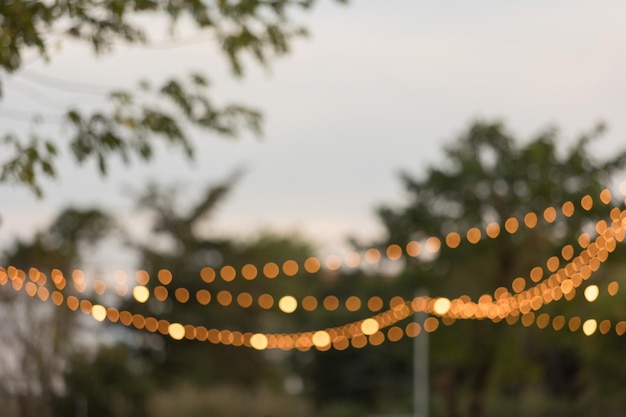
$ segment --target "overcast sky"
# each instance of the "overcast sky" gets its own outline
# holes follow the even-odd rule
[[[184,75],[191,69],[206,70],[213,83],[216,101],[240,101],[264,110],[264,136],[260,140],[246,134],[236,142],[209,135],[195,134],[199,150],[195,163],[189,165],[181,153],[162,148],[152,165],[127,168],[115,162],[110,176],[100,180],[93,166],[79,168],[65,163],[56,182],[45,182],[45,199],[37,200],[26,190],[0,185],[0,212],[4,220],[0,232],[0,248],[17,236],[27,236],[46,223],[59,208],[70,204],[107,207],[127,219],[133,219],[133,200],[124,189],[138,190],[150,180],[165,184],[180,184],[185,201],[192,203],[210,182],[218,181],[241,166],[248,171],[209,225],[214,233],[248,235],[261,228],[298,231],[327,248],[337,247],[349,235],[372,239],[382,231],[374,213],[376,205],[402,203],[404,194],[397,173],[404,170],[420,176],[426,166],[442,161],[442,145],[453,140],[475,118],[502,119],[520,138],[528,138],[549,125],[560,127],[565,145],[600,120],[607,121],[610,132],[597,142],[594,153],[600,157],[626,146],[626,3],[622,1],[445,1],[354,0],[347,8],[327,1],[297,18],[309,28],[313,36],[296,42],[290,55],[276,60],[268,71],[251,64],[244,80],[232,80],[225,62],[210,42],[166,49],[118,48],[114,54],[96,60],[87,49],[63,42],[49,65],[36,61],[26,67],[32,74],[2,75],[5,92],[0,106],[45,113],[59,113],[70,103],[84,108],[99,103],[99,97],[48,89],[33,82],[32,78],[40,73],[74,82],[130,86],[143,76],[157,81],[171,75]],[[0,115],[0,132],[28,132],[27,124]],[[59,126],[45,123],[44,132],[59,136]]]

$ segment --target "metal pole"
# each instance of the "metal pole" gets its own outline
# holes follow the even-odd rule
[[[428,417],[429,405],[429,334],[424,329],[424,322],[427,317],[426,312],[414,312],[414,321],[421,326],[421,331],[414,339],[413,348],[414,376],[414,417]],[[416,291],[415,297],[428,296],[428,290],[421,288]]]

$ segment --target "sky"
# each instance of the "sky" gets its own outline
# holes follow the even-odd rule
[[[5,92],[0,107],[59,115],[69,104],[84,109],[94,108],[102,101],[97,96],[68,92],[69,82],[131,87],[142,77],[157,81],[195,69],[208,72],[216,102],[237,101],[262,109],[265,120],[261,139],[245,133],[237,141],[193,131],[198,151],[191,165],[179,151],[161,147],[152,163],[127,166],[114,161],[110,175],[102,179],[91,164],[79,168],[64,155],[57,180],[44,182],[45,198],[38,199],[24,189],[0,184],[0,249],[17,237],[26,238],[48,223],[58,210],[69,205],[105,207],[137,230],[147,227],[146,219],[138,214],[132,197],[147,183],[176,184],[181,191],[181,206],[192,204],[207,187],[243,167],[246,173],[206,226],[209,233],[245,237],[261,230],[295,232],[317,243],[321,250],[332,251],[343,246],[348,235],[364,240],[379,238],[383,232],[374,210],[381,205],[398,205],[407,200],[398,174],[405,171],[419,178],[427,167],[443,161],[442,147],[456,138],[474,119],[502,120],[514,134],[524,141],[551,125],[560,128],[563,147],[601,120],[607,123],[610,131],[594,144],[593,154],[600,158],[626,147],[626,24],[626,3],[619,1],[535,1],[519,2],[446,0],[438,2],[353,0],[347,7],[325,0],[308,12],[293,15],[310,30],[312,36],[295,42],[289,55],[275,59],[266,70],[249,61],[245,77],[234,80],[225,61],[211,42],[188,44],[172,48],[116,47],[112,54],[96,59],[86,47],[61,41],[48,64],[36,59],[15,75],[0,74]],[[29,132],[28,124],[0,113],[0,132]],[[32,81],[42,75],[68,81],[52,89]],[[64,131],[57,124],[42,124],[39,131],[60,139]],[[157,39],[166,37],[157,22],[148,22]],[[180,37],[194,36],[190,28],[182,27]]]

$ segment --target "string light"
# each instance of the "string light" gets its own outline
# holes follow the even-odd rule
[[[266,335],[268,349],[273,347],[307,349],[314,346],[322,350],[335,346],[345,348],[349,338],[354,348],[368,344],[377,345],[385,342],[385,337],[379,329],[393,325],[415,311],[427,311],[441,316],[445,323],[453,323],[456,318],[449,315],[462,311],[462,318],[481,318],[486,316],[495,320],[522,316],[522,324],[529,327],[535,320],[533,311],[558,298],[558,288],[566,298],[606,260],[618,241],[623,240],[625,211],[614,208],[611,212],[612,226],[608,226],[604,220],[596,223],[597,238],[592,242],[587,234],[581,234],[577,242],[584,248],[581,254],[558,270],[558,258],[552,256],[545,266],[553,274],[545,278],[541,266],[531,269],[530,279],[538,284],[524,292],[525,280],[518,277],[512,286],[516,294],[512,296],[505,288],[494,291],[495,301],[488,293],[481,296],[478,303],[472,303],[466,295],[452,301],[442,297],[434,299],[419,296],[409,303],[395,296],[390,303],[392,309],[370,318],[333,329],[287,335]],[[218,339],[221,343],[237,345],[251,345],[250,340],[255,335],[221,330],[216,338],[214,330],[165,321],[104,307],[73,296],[67,296],[67,308],[89,314],[99,321],[107,319],[140,329],[167,334],[174,339]],[[22,289],[31,297],[37,296],[45,302],[51,295],[45,286],[46,276],[32,267],[29,271],[30,281],[25,284],[25,272],[10,266],[6,271],[0,268],[0,284],[4,285],[10,280],[14,289],[18,291]],[[350,267],[357,267],[362,259],[371,266],[381,262],[382,255],[378,249],[369,248],[363,256],[353,253],[344,263]],[[146,271],[137,271],[136,278],[138,285],[133,288],[133,296],[139,302],[146,302],[150,294],[145,286],[150,280]],[[597,329],[604,335],[612,325],[606,319],[599,324],[593,318],[582,323],[583,332],[587,335],[595,333]],[[74,288],[79,294],[86,290],[84,273],[76,269],[71,275]],[[279,302],[279,308],[286,312],[296,311],[298,301],[291,296],[284,296]],[[441,250],[441,241],[436,236],[425,239],[424,250],[434,254]],[[234,267],[226,265],[221,268],[219,276],[228,283],[236,278],[237,272]],[[262,274],[273,280],[279,273],[279,265],[269,262],[264,265]],[[283,275],[295,276],[300,266],[290,259],[282,264]],[[394,261],[400,259],[403,250],[397,245],[390,245],[385,252],[387,259]],[[309,273],[318,272],[322,264],[317,258],[308,258],[303,267]],[[470,228],[466,234],[467,242],[477,244],[483,236],[479,228]],[[420,242],[412,241],[405,247],[408,256],[418,256],[422,250]],[[326,259],[326,267],[331,271],[341,268],[341,259],[332,255]],[[394,325],[388,331],[387,340],[396,341],[403,337],[402,329]],[[440,322],[434,317],[428,317],[423,324],[424,331],[436,331]],[[240,272],[245,279],[255,279],[257,268],[249,263]],[[518,232],[519,222],[514,217],[504,221],[505,230],[510,233]],[[207,266],[201,272],[201,278],[209,284],[218,274]],[[543,211],[543,219],[550,224],[556,220],[556,209],[550,207]],[[338,307],[338,299],[332,295],[324,299],[323,306],[332,311]],[[58,290],[65,286],[63,275],[53,270],[52,280]],[[171,272],[162,269],[157,276],[164,286],[172,282]],[[524,225],[529,228],[536,227],[537,215],[529,212],[524,218]],[[449,234],[445,241],[450,248],[460,245],[460,235]],[[486,227],[485,234],[494,239],[499,233],[499,226],[492,223]],[[190,292],[180,287],[175,293],[178,302],[187,302]],[[222,291],[217,298],[221,305],[229,305],[232,294]],[[581,198],[581,207],[588,212],[594,204],[591,196]],[[561,209],[566,218],[573,214],[573,203],[565,202]],[[581,327],[581,320],[575,317],[568,322],[569,330],[574,331]],[[62,305],[63,294],[54,290],[51,299],[56,306]],[[612,200],[609,190],[603,190],[600,195],[601,202],[606,205]],[[545,313],[536,318],[538,327],[545,328],[549,319]],[[560,251],[565,260],[573,256],[573,248],[568,245]],[[104,293],[104,282],[96,280],[94,284],[94,293]],[[615,327],[617,333],[621,335],[626,331],[626,323],[620,321]],[[598,286],[590,286],[586,289],[596,296],[586,295],[587,300],[597,297]],[[614,296],[618,289],[617,281],[609,284],[608,293]],[[242,293],[238,297],[238,303],[243,306],[252,304]],[[270,308],[274,301],[267,293],[263,303]],[[352,306],[360,305],[358,297],[350,296]],[[416,334],[415,326],[407,327],[406,335]],[[552,326],[556,329],[564,326],[555,318]],[[157,299],[167,299],[167,289],[161,287],[164,291]],[[369,309],[376,303],[373,298],[368,301]],[[356,311],[358,307],[349,308],[346,300],[347,309]],[[117,287],[123,286],[116,278]]]

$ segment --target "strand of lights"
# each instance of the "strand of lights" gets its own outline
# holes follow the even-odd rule
[[[596,228],[599,234],[598,241],[613,245],[608,248],[611,252],[615,246],[615,235],[619,241],[623,238],[623,229],[618,227],[626,216],[623,212],[612,210],[613,224],[610,230],[602,219],[597,223]],[[544,294],[551,289],[553,293],[552,298],[544,296],[549,299],[560,298],[562,294],[555,295],[554,291],[562,280],[561,273],[565,272],[567,278],[571,278],[570,267],[575,269],[580,256],[556,272],[559,262],[557,257],[550,258],[547,263],[548,270],[556,273],[547,278],[548,288],[540,288]],[[32,296],[36,290],[40,292],[42,297],[46,297],[47,288],[43,287],[46,281],[46,276],[33,267],[28,272],[32,282],[26,283],[26,289]],[[467,306],[464,310],[480,311],[491,307],[491,295],[485,294],[479,298],[479,308],[482,304],[485,309],[476,309],[476,305],[466,296],[459,297],[456,304],[465,302]],[[514,299],[525,298],[541,286],[545,286],[545,281],[526,291],[521,292],[527,283],[524,278],[518,277],[513,283],[512,288],[519,293]],[[288,313],[295,311],[299,302],[292,296],[284,296],[277,303],[281,311]],[[72,279],[75,289],[80,292],[85,291],[86,286],[84,274],[78,270],[72,272]],[[147,287],[140,285],[133,288],[133,296],[139,302],[146,302],[150,295]],[[331,295],[324,298],[322,305],[328,312],[338,309],[339,301],[336,296]],[[254,298],[247,292],[241,292],[236,298],[238,304],[243,308],[251,307]],[[220,291],[215,299],[223,306],[229,306],[235,298],[229,291]],[[347,297],[345,304],[348,311],[358,311],[363,303],[357,296]],[[318,300],[312,296],[305,296],[300,303],[305,310],[312,311],[318,307]],[[53,269],[51,276],[55,286],[59,289],[65,288],[66,282],[61,272]],[[257,301],[260,307],[268,309],[274,305],[274,298],[269,294],[262,294]],[[366,304],[372,313],[380,310],[384,304],[379,297],[371,297]],[[204,288],[196,292],[196,298],[200,304],[209,304],[212,295]],[[175,290],[175,297],[178,302],[185,303],[190,299],[189,291],[183,287]],[[512,297],[505,288],[500,288],[493,293],[499,304]],[[154,291],[155,298],[161,301],[167,300],[167,291],[165,287],[157,286]],[[534,267],[530,273],[531,279],[536,282],[541,280],[544,270],[540,267]],[[571,245],[566,245],[561,251],[564,260],[571,259],[573,252]],[[137,281],[142,284],[147,284],[149,279],[147,272],[138,270]],[[95,280],[94,289],[96,293],[103,294],[105,289],[103,281]],[[585,234],[578,239],[587,247],[587,252],[595,247],[588,242],[589,237]],[[442,299],[437,308],[430,308],[429,312],[442,315],[442,302],[448,299]],[[164,274],[162,269],[159,274],[160,281],[171,281],[171,273]],[[461,315],[454,318],[482,318],[487,314],[471,313],[468,317]],[[116,275],[116,284],[124,283],[125,276]],[[565,296],[574,295],[569,288],[564,291]],[[393,297],[389,305],[395,304],[400,297]],[[538,293],[533,298],[536,304],[540,303]],[[16,268],[8,267],[9,273]],[[33,282],[38,282],[39,290]],[[602,247],[596,251],[601,254]],[[584,279],[590,276],[589,271]],[[562,287],[569,283],[565,282]]]
[[[229,306],[236,299],[238,305],[245,308],[252,306],[253,301],[252,296],[244,291],[235,297],[228,290],[217,292],[216,301],[223,306]],[[156,274],[161,285],[154,287],[153,297],[160,301],[167,300],[169,293],[166,286],[172,282],[172,275],[170,271],[163,269]],[[133,288],[133,296],[139,302],[145,302],[150,296],[148,289],[143,287],[151,280],[146,271],[141,270],[136,273],[136,280],[139,285]],[[125,296],[128,292],[125,273],[118,270],[115,274],[115,291],[120,296]],[[87,288],[82,270],[75,270],[72,274],[74,288],[79,292],[84,292]],[[371,248],[365,252],[364,258],[371,266],[381,261],[382,257],[377,249]],[[299,270],[298,263],[293,260],[283,262],[282,271],[287,276],[295,276]],[[300,303],[306,311],[314,311],[320,303],[313,296],[305,296]],[[280,272],[280,267],[275,263],[269,262],[263,268],[263,274],[269,278],[275,278]],[[305,270],[311,274],[321,269],[321,262],[316,258],[308,258],[304,263]],[[226,265],[218,272],[224,281],[232,281],[237,273],[234,267]],[[345,300],[348,311],[356,311],[365,303],[355,295]],[[185,288],[177,288],[174,292],[175,299],[180,303],[185,303],[191,299],[190,292]],[[388,260],[398,260],[402,255],[402,250],[399,245],[390,245],[386,251]],[[257,277],[257,267],[248,263],[241,270],[242,277],[249,280]],[[323,299],[322,306],[329,311],[335,311],[339,305],[338,299],[332,295]],[[208,266],[200,271],[201,278],[208,283],[213,282],[217,275],[216,271]],[[196,292],[196,299],[200,304],[207,305],[211,300],[211,293],[204,288]],[[466,235],[469,243],[478,243],[483,235],[478,228],[470,228]],[[262,308],[269,309],[274,305],[274,298],[268,294],[262,294],[257,301]],[[453,231],[445,239],[449,248],[457,248],[460,242],[460,235]],[[341,265],[341,259],[336,255],[331,255],[326,262],[328,270],[337,270]],[[435,254],[441,246],[439,238],[431,237],[426,240],[426,247]],[[529,228],[534,228],[537,223],[537,216],[533,211],[524,215],[524,224]],[[353,252],[346,257],[346,264],[352,267],[358,267],[361,259],[359,253]],[[510,234],[519,231],[517,219],[509,218],[503,225]],[[486,229],[487,235],[493,238],[498,237],[500,225],[491,222]],[[290,307],[280,310],[292,312],[291,306],[297,305],[291,296],[285,296],[278,303],[279,307],[283,304]],[[52,278],[58,288],[66,285],[61,272],[53,269]],[[540,281],[543,275],[543,269],[539,265],[530,271],[530,277],[535,282]],[[101,295],[106,291],[106,284],[101,280],[94,280],[93,289],[96,294]],[[562,205],[561,212],[569,218],[574,213],[574,204],[569,201]],[[556,209],[550,207],[544,210],[543,216],[546,221],[553,222],[556,218]],[[377,297],[373,297],[366,303],[372,312],[378,311],[382,306]],[[592,198],[588,194],[581,199],[580,205],[583,209],[590,210],[594,204]],[[407,244],[407,254],[419,256],[419,241]],[[512,285],[514,291],[519,292],[526,286],[526,280],[519,276]],[[570,245],[565,245],[561,251],[562,257],[566,260],[571,258],[574,248]],[[554,272],[559,263],[558,257],[551,257],[546,264],[549,271]],[[583,232],[578,239],[578,244],[582,247],[589,246],[590,236]],[[603,204],[611,203],[610,190],[606,189],[600,193],[600,199]],[[615,221],[622,220],[624,214],[616,207],[611,210],[611,218]],[[31,269],[28,275],[41,275],[40,271]],[[604,222],[600,220],[595,227],[599,232],[599,225]],[[414,254],[408,249],[414,246]]]
[[[115,309],[111,307],[107,308],[99,304],[92,304],[87,300],[82,300],[70,295],[67,299],[67,308],[74,311],[79,310],[101,322],[105,320],[127,326],[167,335],[176,340],[188,339],[226,345],[250,347],[259,350],[278,348],[284,350],[298,349],[305,352],[313,347],[321,351],[332,349],[343,350],[349,347],[360,348],[369,345],[377,346],[387,341],[396,342],[405,337],[416,337],[421,331],[434,332],[439,328],[439,321],[434,317],[427,317],[422,326],[415,322],[409,322],[404,329],[394,324],[410,316],[412,310],[423,310],[433,301],[425,297],[416,297],[411,304],[413,308],[409,309],[407,303],[399,304],[392,309],[376,316],[342,326],[328,329],[298,333],[270,334],[232,331],[228,330],[208,329],[202,326],[184,325]],[[589,319],[584,321],[576,315],[568,320],[562,315],[555,316],[551,319],[549,314],[543,313],[536,316],[533,311],[521,315],[520,323],[527,328],[534,324],[542,330],[550,326],[557,332],[567,327],[572,333],[580,330],[588,337],[597,332],[605,336],[613,328],[618,336],[622,336],[626,331],[626,321],[618,321],[614,326],[610,320]],[[612,296],[617,293],[616,283],[612,282],[607,289]],[[2,286],[6,284],[7,273],[0,274]],[[63,303],[61,299],[52,297],[54,304],[59,306]],[[444,324],[450,325],[454,322],[447,322],[443,317]],[[386,335],[380,330],[387,326]],[[518,320],[511,322],[507,320],[507,324],[515,324]],[[46,298],[37,294],[42,301]]]
[[[504,289],[495,292],[496,300],[494,301],[489,294],[485,294],[479,298],[478,303],[474,303],[465,295],[451,301],[446,298],[436,299],[428,308],[428,313],[443,316],[449,319],[477,319],[488,318],[494,321],[499,321],[506,318],[508,322],[516,321],[519,315],[539,310],[545,304],[558,300],[563,296],[570,301],[575,295],[575,290],[599,268],[601,263],[607,260],[610,252],[614,250],[616,240],[623,241],[623,228],[620,223],[613,225],[615,229],[622,231],[618,235],[607,239],[612,229],[607,229],[578,256],[565,266],[558,270],[547,279],[531,288],[513,295]],[[614,295],[618,292],[619,286],[617,282],[613,282],[608,286],[609,294]],[[586,298],[591,301],[595,300],[592,294],[597,290],[597,286],[591,286],[590,294],[586,294]],[[609,244],[608,249],[603,246]]]
[[[429,313],[443,315],[442,311],[452,307],[452,318],[483,318],[488,315],[484,310],[498,308],[502,310],[502,303],[508,301],[510,305],[496,316],[501,319],[515,311],[524,313],[524,299],[532,298],[531,306],[536,310],[542,305],[540,295],[535,293],[541,288],[546,302],[559,298],[564,294],[573,296],[572,287],[565,288],[568,279],[572,278],[570,268],[576,270],[580,269],[579,256],[547,279],[529,290],[521,292],[525,284],[524,278],[517,278],[513,283],[513,287],[518,294],[512,297],[520,304],[511,310],[511,295],[503,287],[493,292],[499,305],[493,303],[490,295],[485,294],[479,298],[478,308],[467,296],[462,296],[450,303],[444,298],[429,308]],[[612,210],[613,224],[609,229],[604,221],[599,221],[596,226],[599,235],[596,241],[603,241],[601,245],[585,243],[588,252],[596,247],[597,254],[602,254],[603,245],[612,244],[608,249],[612,251],[615,247],[615,236],[619,240],[623,240],[623,229],[620,225],[626,215],[622,212]],[[41,297],[47,297],[48,290],[44,287],[46,276],[32,267],[28,272],[32,282],[26,283],[26,291],[32,296],[37,290]],[[277,302],[280,310],[287,313],[294,312],[298,304],[293,296],[284,296]],[[72,274],[73,286],[81,293],[86,287],[84,274],[76,269]],[[149,290],[144,286],[135,286],[132,294],[138,302],[146,302],[149,296]],[[236,297],[239,305],[245,308],[252,306],[253,298],[249,293],[243,292]],[[337,297],[330,295],[324,299],[323,306],[329,311],[334,311],[340,305]],[[317,308],[318,300],[310,295],[302,299],[302,307],[309,312]],[[228,306],[234,299],[229,291],[220,291],[216,298],[221,305]],[[274,303],[273,296],[263,293],[258,299],[258,304],[265,309],[271,308]],[[52,270],[52,279],[58,289],[63,289],[66,284],[61,271]],[[346,300],[346,308],[350,311],[357,311],[362,303],[358,297],[352,296]],[[382,309],[383,301],[378,297],[371,297],[367,304],[369,309],[374,312]],[[195,296],[201,304],[208,304],[212,295],[206,290],[199,290]],[[189,300],[189,292],[184,288],[178,288],[175,294],[177,301],[183,303]],[[531,269],[530,277],[534,281],[540,281],[544,271],[539,267]],[[137,280],[142,284],[148,284],[148,273],[140,270],[137,274]],[[561,250],[564,259],[571,259],[573,248],[569,244]],[[558,258],[552,256],[547,263],[548,269],[553,272],[558,265]],[[168,291],[164,288],[155,287],[155,297],[163,302],[166,298],[159,294],[158,290]],[[455,307],[463,303],[465,315],[454,314]],[[94,283],[95,291],[100,294],[104,292],[104,288],[98,289],[98,279]],[[398,304],[398,300],[403,301],[399,296],[391,299],[390,305]],[[592,274],[588,270],[583,279],[587,279]],[[171,279],[171,274],[167,277],[160,276],[160,280]],[[577,287],[582,280],[578,279],[573,287]],[[563,291],[558,294],[554,294],[560,287]],[[17,269],[9,267],[9,274]],[[547,295],[545,291],[552,291],[552,295]],[[606,252],[603,261],[609,256]],[[560,274],[565,273],[565,280]],[[39,288],[33,282],[39,283]],[[489,314],[491,319],[495,314]],[[548,287],[544,288],[547,280]]]
[[[24,271],[13,268],[7,271],[0,269],[0,284],[5,285],[10,281],[16,291],[24,290],[31,298],[36,296],[42,301],[50,300],[58,307],[64,306],[73,311],[80,311],[100,322],[105,320],[141,330],[167,335],[176,340],[188,339],[230,345],[252,347],[258,349],[272,348],[308,350],[313,346],[321,350],[329,350],[331,346],[339,349],[347,348],[350,344],[354,347],[363,347],[369,343],[375,345],[381,344],[385,339],[381,330],[407,318],[413,312],[408,303],[398,299],[393,308],[368,318],[336,327],[320,330],[299,333],[269,334],[233,331],[171,322],[165,320],[104,306],[72,295],[66,297],[59,291],[54,291],[50,294],[39,291],[30,291],[36,284],[31,281],[22,286],[26,278]],[[430,317],[423,327],[427,331],[435,331],[438,325],[437,318]],[[418,334],[421,328],[409,324],[406,330],[407,334]],[[428,303],[427,297],[414,300],[424,306]],[[393,339],[398,330],[393,330],[391,338]],[[42,286],[38,288],[48,289]]]
[[[520,231],[520,220],[513,216],[504,221],[502,226],[495,222],[487,224],[483,230],[477,227],[469,228],[462,237],[458,232],[450,232],[443,239],[432,235],[421,242],[414,240],[407,243],[404,249],[398,244],[391,244],[383,252],[376,248],[368,248],[362,255],[354,250],[343,257],[335,254],[328,255],[323,262],[318,257],[310,257],[300,264],[292,259],[280,263],[268,262],[260,266],[249,263],[238,269],[231,265],[225,265],[217,270],[208,266],[201,269],[200,278],[207,283],[211,283],[218,277],[227,282],[231,282],[239,276],[249,281],[262,276],[271,280],[281,275],[292,278],[303,270],[310,274],[315,274],[324,268],[329,271],[337,271],[343,266],[350,268],[356,268],[364,266],[374,266],[386,259],[390,261],[398,261],[405,255],[411,258],[417,258],[422,254],[435,255],[442,249],[442,240],[449,249],[457,249],[464,239],[471,244],[477,244],[486,236],[494,240],[500,235],[503,227],[508,234],[514,234]],[[115,273],[116,285],[116,292],[124,296],[128,291],[125,274],[121,271]],[[521,223],[529,229],[535,228],[540,220],[536,212],[529,212],[522,216]],[[554,223],[559,215],[555,207],[549,206],[540,215],[546,223]],[[168,269],[161,269],[156,276],[163,289],[172,282],[172,274]],[[561,214],[569,219],[575,213],[575,204],[571,201],[566,201],[560,208]],[[578,205],[585,211],[591,210],[594,203],[591,195],[584,195]],[[599,201],[606,206],[612,202],[611,190],[603,189],[599,194]],[[146,285],[151,279],[146,271],[137,271],[136,280],[139,285]],[[94,284],[95,293],[104,292],[106,287],[103,281],[97,280]],[[584,233],[579,237],[579,245],[583,246],[590,237]],[[626,197],[626,182],[620,185],[620,192]],[[619,208],[613,208],[612,213]]]
[[[384,339],[384,334],[381,339],[380,334],[380,330],[377,329],[380,327],[379,320],[385,316],[379,315],[377,319],[371,318],[366,319],[360,322],[362,331],[359,333],[358,331],[351,334],[351,339],[353,339],[353,346],[355,344],[354,340],[358,340],[362,335],[362,337],[369,336],[371,340],[370,341],[371,344],[379,344],[378,342],[379,340],[381,344]],[[98,305],[93,306],[88,300],[80,300],[76,297],[72,296],[68,296],[68,308],[75,310],[80,307],[83,312],[93,315],[95,319],[99,320],[99,319],[103,320],[106,318],[111,319],[109,316],[109,311],[115,311],[110,309],[112,308],[106,309],[104,306]],[[42,301],[46,301],[50,295],[46,287],[44,286],[46,278],[45,275],[41,274],[37,271],[31,268],[29,271],[29,276],[32,281],[27,283],[25,287],[25,291],[31,296],[37,295]],[[297,336],[300,341],[303,337],[306,341],[310,339],[312,344],[319,348],[327,345],[330,349],[330,344],[334,342],[327,330],[320,330],[315,332],[309,332],[302,334],[293,334],[283,335],[283,338],[288,336],[292,338],[292,339]],[[148,330],[153,327],[153,322],[157,323],[155,331],[159,329],[159,323],[164,321],[157,321],[153,318],[143,318],[143,324],[140,316],[136,315],[132,315],[128,312],[118,312],[119,315],[118,320],[122,320],[122,324],[127,324],[123,322],[126,321],[129,323],[126,325],[133,325],[136,327],[146,327],[146,320],[148,323]],[[179,338],[181,339],[186,336],[182,333],[188,333],[184,325],[176,323],[168,324],[168,334],[174,338],[178,339]],[[74,286],[80,291],[84,291],[85,286],[84,283],[84,276],[79,270],[77,273],[73,273],[72,277],[74,282]],[[24,279],[12,279],[16,277],[11,275],[17,275],[18,278],[23,278],[25,277],[20,277],[20,271],[15,272],[8,268],[8,275],[11,279],[14,288],[17,290],[21,289]],[[272,339],[266,335],[258,334],[250,336],[252,341],[252,336],[257,336],[255,340],[261,340],[257,346],[252,346],[257,348],[265,343],[262,342],[264,336],[267,340],[267,346],[272,347]],[[55,284],[56,285],[64,287],[65,285],[62,275],[52,273],[52,278]],[[62,298],[58,298],[64,295],[58,291],[54,291],[52,294],[52,300],[57,306],[62,302]],[[587,250],[582,253],[588,253],[590,260],[595,259],[599,259],[598,266],[600,262],[606,260],[609,251],[613,251],[611,249],[607,251],[607,255],[602,260],[600,256],[595,256]],[[548,222],[553,218],[552,211],[545,210],[544,216]],[[598,251],[596,252],[601,253],[602,245],[597,245],[597,241],[601,238],[606,238],[603,234],[597,237],[595,244]],[[437,299],[431,304],[434,306],[441,305],[441,299]],[[368,323],[374,327],[376,327],[376,331],[372,332],[368,329],[371,327],[365,326]],[[592,202],[591,197],[585,196],[581,201],[584,209],[585,207],[584,202],[586,197],[588,197],[588,200]],[[348,325],[343,326],[339,329],[346,329],[355,324],[353,323]],[[303,345],[301,347],[305,348],[308,343],[309,342],[303,341],[299,344]],[[607,205],[610,200],[610,193],[608,199],[601,200]],[[470,243],[474,243],[470,237],[470,233],[468,230],[468,240]],[[405,318],[409,313],[407,308],[407,312],[404,316],[400,314],[400,319]],[[391,319],[390,323],[385,323],[386,326],[396,323]],[[336,339],[340,340],[341,337],[346,337],[346,341],[349,338],[345,336],[337,336]],[[507,227],[505,221],[505,228],[510,232],[511,227]],[[238,337],[234,337],[240,333],[234,333],[233,339],[238,339]],[[515,299],[519,298],[520,294],[518,294],[518,295],[511,297]],[[527,216],[525,216],[525,223],[528,225]],[[99,291],[94,284],[94,289],[97,293]],[[524,316],[532,312],[529,311],[528,313],[524,313],[523,312]],[[5,277],[3,284],[3,286],[6,282],[6,277]],[[437,319],[430,317],[437,323]],[[398,334],[398,332],[394,330],[393,334]],[[389,340],[397,338],[394,336],[389,338],[391,339]],[[230,343],[230,336],[226,338]],[[481,239],[472,239],[477,242]],[[607,236],[612,240],[613,236]],[[570,265],[576,265],[573,261]],[[420,302],[426,302],[423,298]],[[586,205],[590,208],[592,207],[589,204]],[[133,318],[130,320],[126,319],[129,317]],[[104,287],[100,291],[104,292]],[[321,343],[326,341],[330,341],[327,343]],[[528,292],[523,292],[521,294],[525,294]],[[375,326],[371,323],[376,323],[376,326]],[[212,330],[219,331],[216,329],[210,329]],[[531,280],[532,278],[532,270],[531,272]],[[25,275],[22,271],[21,275]],[[35,282],[39,284],[39,286],[36,285]],[[589,329],[591,325],[586,327]],[[335,331],[337,329],[329,329]],[[609,201],[607,203],[603,200]],[[611,242],[610,239],[606,241]],[[600,198],[602,199],[602,193]],[[605,230],[609,230],[607,227]],[[623,229],[621,229],[621,230],[623,234]],[[139,287],[135,287],[136,290]],[[162,328],[161,330],[162,334],[163,332]],[[379,335],[376,338],[375,335]],[[621,213],[623,216],[624,212]],[[551,213],[547,215],[546,213]],[[191,327],[195,329],[192,325]],[[529,222],[532,224],[532,221]],[[436,329],[436,326],[433,327]],[[356,343],[360,344],[361,342]],[[612,242],[616,242],[614,240]],[[446,304],[445,302],[442,304]],[[539,306],[537,309],[541,307]],[[123,313],[127,313],[126,315]],[[296,345],[298,344],[294,342]],[[588,331],[584,332],[587,333]],[[207,337],[208,340],[208,334]]]

